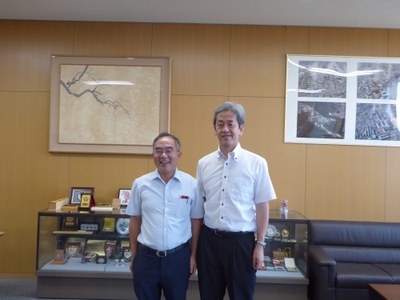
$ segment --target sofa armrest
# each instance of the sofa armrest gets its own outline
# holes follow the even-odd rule
[[[309,298],[315,300],[335,300],[335,289],[336,267],[336,261],[325,252],[320,246],[316,245],[310,245],[309,250],[308,264],[309,266],[309,277],[310,281],[309,288]]]

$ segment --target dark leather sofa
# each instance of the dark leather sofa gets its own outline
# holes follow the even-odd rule
[[[310,242],[308,262],[309,266],[309,279],[308,296],[310,300],[357,300],[368,299],[368,287],[370,283],[393,284],[400,284],[400,223],[372,222],[342,221],[310,220]]]

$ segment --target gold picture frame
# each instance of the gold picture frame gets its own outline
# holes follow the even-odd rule
[[[82,193],[81,196],[80,209],[85,210],[89,210],[91,206],[93,203],[93,195],[90,193]]]
[[[51,91],[49,151],[54,152],[143,154],[152,154],[152,141],[160,132],[169,130],[170,93],[170,58],[164,58],[124,57],[126,58],[57,56],[53,55],[51,59]]]

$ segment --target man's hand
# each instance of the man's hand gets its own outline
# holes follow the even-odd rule
[[[256,270],[263,270],[265,269],[264,258],[264,248],[259,245],[255,245],[255,247],[253,253],[253,268]]]

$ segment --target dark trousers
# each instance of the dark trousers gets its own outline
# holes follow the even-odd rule
[[[199,280],[200,296],[201,300],[222,300],[227,289],[230,300],[249,300],[253,299],[256,279],[256,273],[252,265],[252,257],[255,244],[254,233],[236,233],[219,234],[203,225],[200,235],[197,254],[198,280]]]
[[[138,300],[160,300],[163,293],[166,300],[185,300],[190,276],[190,260],[191,250],[188,242],[186,246],[177,252],[165,257],[159,257],[153,253],[147,252],[139,248],[133,262],[133,283],[136,296]]]

